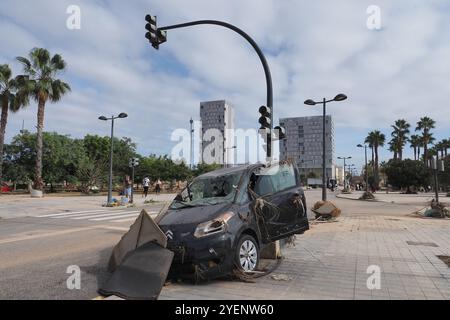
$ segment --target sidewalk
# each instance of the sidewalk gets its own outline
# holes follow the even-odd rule
[[[450,268],[436,256],[441,255],[450,256],[450,220],[431,220],[414,218],[360,215],[356,216],[338,218],[338,222],[315,224],[303,235],[297,236],[295,247],[285,248],[283,252],[284,259],[279,267],[273,274],[287,275],[288,281],[275,281],[270,275],[256,279],[254,284],[235,281],[214,281],[200,285],[185,283],[172,284],[163,288],[160,299],[238,299],[363,299],[367,300],[388,299],[450,299]],[[367,280],[373,274],[367,272],[370,265],[380,270],[380,289],[368,289]]]
[[[392,192],[388,193],[384,192],[375,192],[374,195],[376,199],[372,201],[400,204],[417,205],[421,205],[425,206],[430,203],[433,198],[434,200],[434,193],[407,194],[402,194],[398,192]],[[354,191],[350,194],[346,194],[340,193],[335,196],[338,198],[354,200],[358,200],[364,192],[362,191]],[[449,205],[450,205],[450,197],[446,197],[446,193],[440,193],[439,196],[440,201]]]

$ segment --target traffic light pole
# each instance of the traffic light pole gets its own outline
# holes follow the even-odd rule
[[[273,118],[273,95],[272,80],[270,70],[266,59],[263,53],[259,47],[253,39],[246,33],[244,31],[233,25],[222,21],[212,20],[199,20],[186,23],[179,24],[162,27],[157,29],[163,31],[199,25],[207,24],[212,25],[216,25],[224,27],[230,29],[234,31],[246,39],[251,45],[254,49],[258,55],[262,64],[265,73],[267,92],[267,99],[266,104],[270,111],[270,119],[271,117],[270,129],[267,135],[267,159],[269,162],[272,158],[272,140]]]

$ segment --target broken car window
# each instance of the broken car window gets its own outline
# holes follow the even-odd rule
[[[255,180],[253,189],[257,194],[261,196],[278,192],[291,188],[296,186],[296,178],[294,169],[292,165],[288,164],[282,164],[280,165],[274,165],[270,167],[261,169],[259,172],[255,173]]]
[[[171,208],[175,209],[192,206],[212,205],[222,203],[230,203],[234,200],[239,182],[241,178],[242,172],[221,175],[223,176],[212,176],[200,177],[196,179],[184,189],[179,197],[171,204]]]

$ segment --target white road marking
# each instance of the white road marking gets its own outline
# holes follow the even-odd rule
[[[103,210],[105,211],[101,211],[94,213],[95,212],[85,213],[80,213],[68,216],[68,215],[63,216],[51,217],[50,218],[58,219],[63,218],[83,217],[96,216],[100,214],[104,214],[119,213],[126,212],[126,210]]]
[[[133,213],[134,214],[141,212],[139,211],[123,211],[119,212],[110,213],[102,214],[104,213],[99,214],[95,214],[86,216],[76,217],[71,217],[69,218],[75,220],[86,219],[96,218],[105,217],[118,216],[120,215]]]
[[[140,213],[131,213],[129,214],[124,214],[116,216],[111,217],[98,218],[90,219],[90,221],[101,221],[110,220],[114,220],[119,218],[132,217],[136,218],[139,214]]]
[[[43,233],[31,235],[18,236],[6,239],[0,240],[0,245],[10,243],[21,241],[30,240],[49,237],[56,236],[73,233],[78,232],[87,231],[97,229],[104,229],[124,231],[128,231],[130,228],[121,227],[117,227],[105,225],[95,225],[95,226],[75,228],[70,229],[66,230],[62,230],[53,232]]]
[[[52,214],[48,214],[36,216],[37,217],[54,217],[59,216],[72,215],[82,213],[88,213],[101,212],[105,212],[108,210],[102,209],[100,210],[94,210],[86,211],[70,212],[58,213]]]
[[[119,223],[124,222],[128,222],[133,221],[136,219],[133,217],[131,218],[122,219],[116,220],[112,220],[111,222]],[[150,213],[149,211],[149,215],[154,219],[157,215],[157,212],[154,212]]]

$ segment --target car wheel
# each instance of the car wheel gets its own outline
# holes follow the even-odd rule
[[[257,267],[259,263],[259,248],[256,241],[252,236],[244,234],[239,240],[236,249],[235,260],[237,268],[241,271],[245,272],[249,272],[254,271]]]

